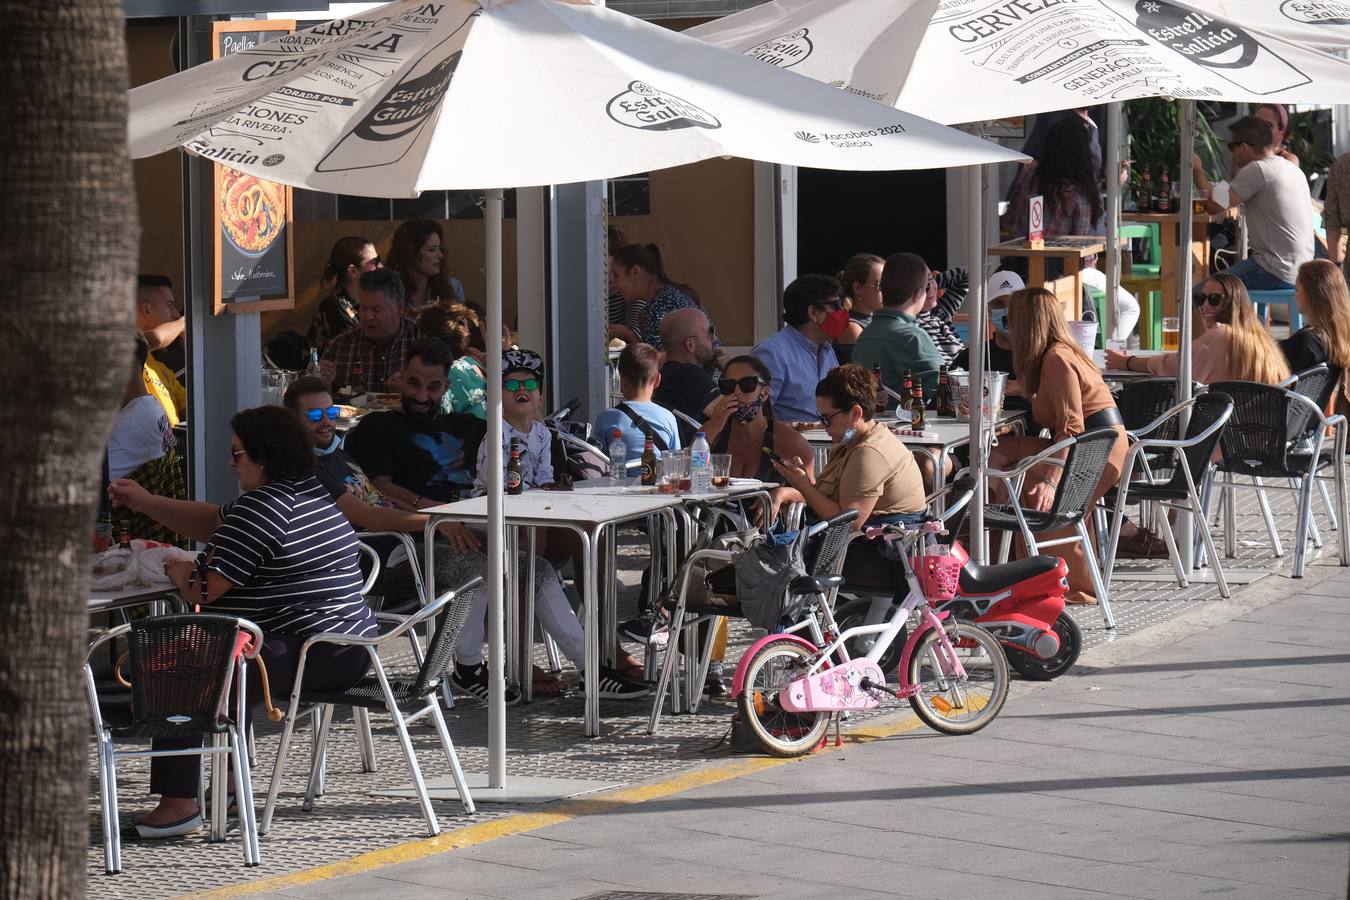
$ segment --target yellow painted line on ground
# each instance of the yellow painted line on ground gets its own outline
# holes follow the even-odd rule
[[[758,757],[702,768],[656,782],[563,801],[550,811],[521,813],[453,830],[434,837],[407,842],[315,868],[186,896],[206,900],[237,897],[278,890],[361,873],[485,843],[499,838],[526,833],[581,817],[608,812],[788,764],[810,760],[809,756],[789,759]],[[845,744],[859,744],[886,738],[922,727],[922,722],[911,715],[892,722],[851,730],[844,735]],[[830,734],[823,753],[833,749],[833,738]]]

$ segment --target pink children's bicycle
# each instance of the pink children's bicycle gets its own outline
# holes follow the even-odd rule
[[[997,718],[1006,698],[1009,678],[1007,661],[998,639],[981,627],[935,611],[932,606],[955,595],[962,560],[934,540],[944,527],[939,521],[916,526],[890,525],[868,530],[869,536],[884,537],[886,553],[904,573],[896,588],[897,602],[888,621],[849,628],[833,637],[826,628],[823,649],[797,634],[770,634],[750,649],[732,684],[742,720],[766,753],[786,757],[808,754],[822,742],[830,723],[843,713],[877,708],[887,696],[908,701],[923,723],[948,734],[970,734]],[[878,663],[908,623],[908,635],[899,659],[899,688],[889,687]],[[851,660],[847,648],[851,640],[877,634],[866,655]]]

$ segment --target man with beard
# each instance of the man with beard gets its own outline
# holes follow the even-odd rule
[[[408,352],[399,383],[403,409],[369,413],[347,437],[344,445],[379,491],[405,510],[418,510],[471,495],[474,483],[474,463],[486,429],[484,422],[469,414],[439,412],[441,399],[447,389],[452,353],[439,339],[425,338],[415,341]],[[477,549],[475,545],[456,549]]]

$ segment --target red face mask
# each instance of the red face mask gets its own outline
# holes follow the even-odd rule
[[[848,310],[840,309],[829,313],[820,323],[820,327],[831,341],[836,340],[847,328],[850,319]]]

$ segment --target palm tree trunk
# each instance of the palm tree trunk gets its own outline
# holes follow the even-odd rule
[[[0,898],[83,897],[88,840],[88,718],[79,680],[86,634],[90,536],[100,482],[100,459],[129,371],[133,330],[132,297],[139,234],[126,141],[127,68],[121,0],[0,0],[0,18],[6,30],[0,85],[5,125],[0,140],[0,193],[6,212],[0,246],[0,583]]]

